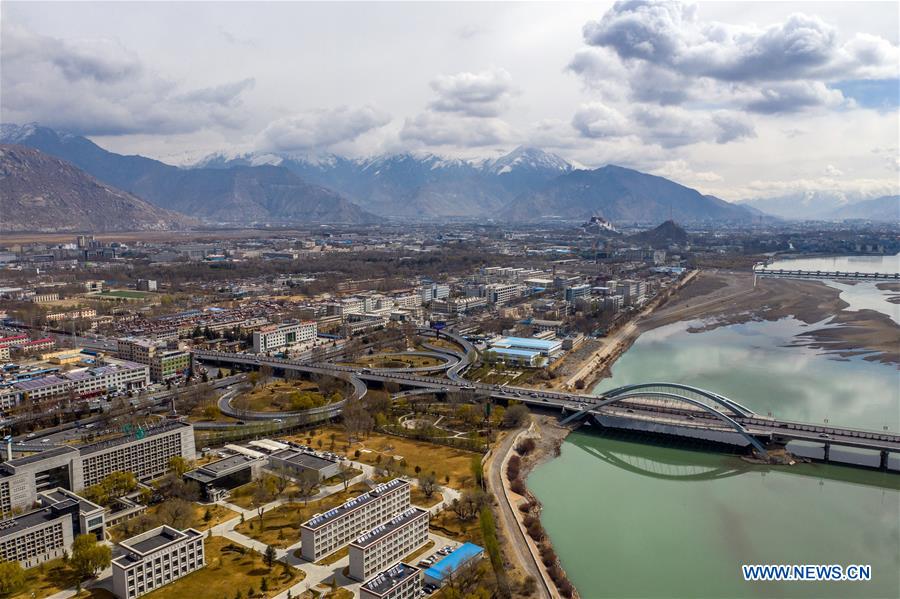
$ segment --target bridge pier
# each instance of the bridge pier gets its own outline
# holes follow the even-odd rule
[[[888,466],[888,462],[889,452],[883,449],[880,453],[880,461],[879,468],[882,470],[887,470]]]
[[[831,443],[825,443],[824,448],[824,461],[827,462],[829,461]]]

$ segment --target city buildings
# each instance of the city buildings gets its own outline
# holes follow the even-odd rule
[[[150,592],[205,566],[205,557],[202,533],[192,528],[181,531],[164,525],[131,538],[119,544],[124,553],[112,561],[113,593],[121,599],[133,599]]]
[[[484,549],[477,545],[467,542],[462,545],[424,571],[424,582],[438,586],[442,586],[448,577],[452,576],[462,568],[480,558],[484,556]]]
[[[149,366],[150,370],[150,379],[155,382],[163,382],[183,373],[189,369],[191,362],[189,352],[182,349],[170,347],[165,341],[131,337],[118,339],[117,346],[117,357]]]
[[[315,516],[301,525],[301,552],[304,559],[316,561],[346,545],[361,534],[392,518],[410,506],[410,483],[401,479],[394,479],[362,494],[327,512]]]
[[[15,509],[27,508],[38,501],[38,493],[57,487],[76,492],[101,481],[114,471],[131,471],[141,481],[166,474],[172,457],[180,456],[191,462],[196,457],[192,424],[169,420],[150,428],[141,428],[116,438],[83,446],[60,446],[28,456],[13,459],[0,464],[0,512],[8,513]]]
[[[428,541],[429,512],[413,506],[392,519],[360,536],[349,545],[349,577],[361,581],[396,562]]]
[[[317,334],[317,325],[315,321],[307,321],[291,322],[274,325],[265,326],[253,332],[253,352],[262,353],[283,348],[297,344],[315,341]]]
[[[376,575],[360,586],[360,599],[418,599],[421,589],[421,571],[414,566],[404,563],[400,563]]]

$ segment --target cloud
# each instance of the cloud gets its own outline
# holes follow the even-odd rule
[[[579,106],[572,120],[572,126],[585,137],[594,138],[620,137],[628,133],[628,120],[616,109],[599,102],[593,102]]]
[[[146,68],[137,56],[118,42],[107,39],[85,39],[63,40],[35,33],[21,26],[4,23],[2,29],[3,44],[0,59],[0,103],[3,107],[3,119],[12,122],[40,122],[46,125],[85,135],[172,134],[198,131],[211,125],[233,128],[245,123],[240,95],[253,86],[253,79],[247,79],[202,89],[188,90]]]
[[[500,119],[492,118],[463,117],[427,111],[406,120],[400,132],[400,140],[426,146],[480,147],[508,142],[513,138],[509,125]]]
[[[745,104],[745,108],[750,111],[764,114],[791,113],[813,107],[838,107],[845,104],[845,99],[841,91],[829,88],[821,82],[786,82],[760,88],[749,101]]]
[[[649,105],[639,105],[633,110],[632,117],[642,128],[642,138],[646,141],[670,148],[702,142],[713,142],[722,144],[743,138],[755,136],[754,128],[747,118],[740,114],[726,111],[692,111],[677,107],[664,107]]]
[[[722,181],[723,177],[712,171],[695,171],[686,160],[680,159],[667,161],[660,166],[652,170],[653,174],[659,175],[687,185],[695,185],[699,183],[705,183]]]
[[[430,109],[440,112],[457,113],[473,117],[496,117],[506,110],[509,99],[513,92],[512,79],[509,73],[502,69],[494,69],[477,73],[463,72],[453,75],[442,75],[431,81],[431,86],[438,96],[430,105]]]
[[[333,109],[310,111],[278,119],[270,123],[258,136],[256,145],[260,150],[278,152],[305,151],[321,149],[343,142],[351,141],[370,131],[387,125],[391,120],[390,115],[369,105],[357,108],[342,106]]]
[[[823,170],[823,174],[832,177],[841,177],[845,173],[833,165],[829,164]]]
[[[798,13],[790,15],[785,21],[763,28],[738,26],[699,19],[697,7],[675,1],[657,2],[631,0],[617,3],[598,21],[589,22],[582,30],[586,44],[612,49],[624,60],[645,61],[688,76],[705,77],[731,82],[741,82],[828,78],[833,79],[864,78],[886,73],[897,74],[898,47],[876,36],[858,35],[844,43],[839,42],[836,28],[817,17]]]

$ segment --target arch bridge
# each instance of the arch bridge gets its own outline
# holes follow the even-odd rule
[[[656,422],[668,422],[672,425],[708,429],[715,426],[737,433],[763,457],[769,455],[764,446],[755,435],[750,432],[740,420],[758,417],[752,410],[720,394],[683,384],[663,382],[650,382],[619,387],[608,391],[585,404],[582,409],[562,420],[564,424],[600,411],[604,408],[624,408],[629,415],[634,414],[635,410],[651,414]]]

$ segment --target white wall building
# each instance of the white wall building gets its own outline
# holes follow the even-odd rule
[[[314,342],[317,336],[317,325],[315,321],[290,322],[262,327],[258,330],[253,332],[253,352],[258,353],[263,353],[302,343]]]
[[[205,557],[202,533],[192,528],[181,531],[165,525],[141,534],[124,541],[119,545],[125,553],[112,561],[113,593],[121,599],[133,599],[150,592],[205,566]]]
[[[400,563],[366,581],[360,588],[360,599],[418,599],[421,589],[421,571],[414,566],[404,563]]]
[[[428,541],[429,512],[416,507],[412,507],[387,522],[376,527],[353,541],[349,547],[349,578],[362,581],[398,561]]]

